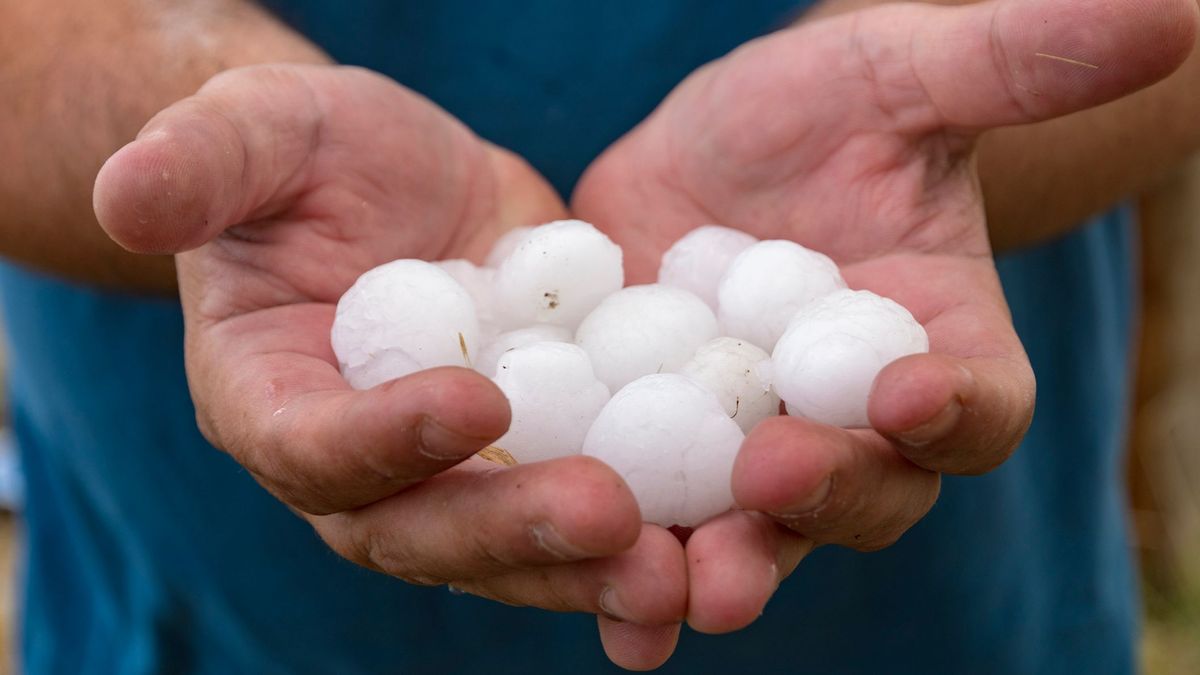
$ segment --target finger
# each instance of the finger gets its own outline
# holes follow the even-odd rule
[[[888,365],[876,378],[868,402],[868,416],[873,427],[891,440],[906,457],[926,469],[957,474],[978,474],[995,468],[1012,454],[1032,421],[1036,387],[1034,374],[1012,323],[993,264],[987,259],[900,255],[852,266],[846,270],[849,282],[856,287],[871,287],[906,306],[925,327],[930,339],[930,354],[906,357]]]
[[[602,644],[606,654],[613,663],[627,670],[636,671],[646,671],[653,670],[664,664],[674,651],[677,644],[681,628],[679,624],[659,626],[645,626],[617,621],[601,616],[597,616],[598,628]]]
[[[687,569],[683,549],[673,536],[658,526],[643,525],[636,543],[630,548],[614,555],[586,561],[522,570],[487,578],[454,582],[455,587],[480,596],[519,606],[532,606],[554,611],[591,613],[603,615],[616,621],[648,626],[675,625],[683,619],[687,604]]]
[[[471,468],[449,470],[398,494],[361,509],[310,518],[318,532],[332,548],[355,563],[416,583],[439,584],[494,576],[532,566],[560,564],[564,562],[611,555],[634,545],[642,528],[635,498],[621,479],[606,465],[590,457],[578,456],[499,469],[479,459],[471,460]]]
[[[508,400],[488,379],[464,368],[442,368],[419,372],[361,392],[350,389],[336,369],[328,337],[333,311],[332,305],[289,305],[240,316],[189,332],[190,341],[203,332],[207,338],[189,343],[189,369],[201,429],[214,444],[229,451],[274,494],[297,509],[316,515],[366,505],[449,467],[480,450],[505,432],[509,422]]]
[[[826,426],[801,418],[776,417],[759,424],[746,439],[736,461],[733,476],[733,492],[740,507],[768,513],[788,527],[819,544],[838,544],[861,550],[876,550],[890,545],[930,510],[938,495],[939,475],[914,465],[891,447],[890,443],[872,431],[852,431]]]
[[[176,253],[198,247],[233,225],[265,219],[295,207],[298,196],[322,186],[310,183],[310,177],[362,173],[361,192],[328,190],[320,208],[292,214],[297,221],[330,218],[329,210],[352,213],[389,193],[374,181],[385,182],[421,193],[425,200],[398,200],[390,212],[390,222],[408,226],[394,238],[446,238],[452,234],[438,210],[427,209],[428,203],[477,203],[462,192],[470,159],[483,159],[484,146],[462,125],[423,98],[374,73],[356,67],[264,66],[237,68],[214,77],[195,94],[156,114],[134,141],[113,155],[99,172],[93,199],[99,222],[117,242],[134,251],[146,253]],[[381,111],[388,115],[372,131],[372,153],[363,155],[363,120]]]
[[[764,514],[745,511],[732,511],[705,523],[693,533],[687,544],[689,596],[687,621],[690,627],[702,633],[726,633],[744,628],[758,618],[781,581],[789,575],[814,546],[812,542],[786,529]]]
[[[111,157],[102,168],[96,182],[94,201],[99,222],[118,243],[138,253],[174,253],[201,245],[232,224],[243,221],[266,204],[293,198],[301,188],[304,170],[310,159],[322,116],[312,92],[297,69],[256,66],[228,71],[212,79],[194,95],[156,114],[133,141]]]
[[[1003,463],[1015,449],[1032,421],[1034,381],[1032,370],[1025,359],[979,357],[966,359],[939,354],[909,356],[887,366],[876,379],[868,403],[868,415],[874,428],[889,438],[908,459],[929,470],[955,474],[980,474],[991,470]]]
[[[1041,0],[1000,0],[955,8],[933,8],[921,5],[891,8],[863,15],[855,39],[872,72],[897,81],[878,81],[882,107],[895,111],[897,120],[917,111],[912,120],[926,124],[925,132],[947,127],[974,134],[998,126],[1037,122],[1099,105],[1147,86],[1169,75],[1186,59],[1194,44],[1197,28],[1197,4],[1192,0],[1145,0],[1045,2]],[[896,67],[907,58],[911,68]]]

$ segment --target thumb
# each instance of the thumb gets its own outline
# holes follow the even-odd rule
[[[202,245],[229,226],[270,213],[271,209],[294,198],[301,188],[304,170],[312,155],[322,118],[313,92],[302,74],[315,68],[290,66],[254,66],[227,71],[213,78],[193,96],[172,105],[154,117],[133,141],[109,158],[98,174],[92,199],[100,225],[117,243],[134,252],[163,254],[180,252]]]
[[[895,67],[899,55],[907,54],[910,66],[898,82],[880,83],[881,103],[912,123],[912,132],[927,132],[947,128],[973,134],[995,127],[1041,121],[1099,105],[1128,94],[1164,78],[1182,64],[1192,50],[1197,31],[1198,7],[1194,0],[995,0],[963,7],[947,8],[911,5],[862,14],[856,31],[861,37],[861,53],[870,72],[891,74],[904,71]]]

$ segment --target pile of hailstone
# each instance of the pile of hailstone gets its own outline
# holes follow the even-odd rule
[[[733,507],[730,480],[734,458],[747,432],[767,417],[779,414],[781,398],[788,413],[843,427],[867,427],[867,397],[876,374],[895,358],[929,350],[925,330],[903,306],[867,291],[849,290],[831,258],[788,241],[760,241],[740,231],[713,225],[699,227],[676,242],[664,255],[656,284],[623,287],[622,251],[604,234],[583,221],[562,221],[511,231],[498,242],[482,268],[464,260],[396,260],[368,271],[340,298],[332,331],[332,344],[345,379],[360,390],[422,369],[451,365],[472,367],[495,382],[512,404],[512,425],[496,445],[521,464],[581,453],[603,460],[623,476],[639,502],[644,521],[667,525],[694,526]]]

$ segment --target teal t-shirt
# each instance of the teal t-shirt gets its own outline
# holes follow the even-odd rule
[[[11,348],[12,415],[28,485],[20,658],[27,673],[586,673],[615,671],[602,654],[591,617],[516,609],[435,588],[415,588],[346,563],[196,430],[182,365],[182,326],[178,303],[95,291],[4,264],[0,277]],[[1036,420],[1023,446],[1005,466],[981,478],[946,478],[941,498],[928,516],[891,549],[871,554],[820,548],[805,561],[750,629],[717,638],[687,633],[664,673],[1125,673],[1133,671],[1134,597],[1121,487],[1130,315],[1129,217],[1118,211],[1051,245],[1000,260],[1001,277],[1040,382]],[[594,155],[644,117],[691,69],[794,17],[796,3],[770,0],[700,3],[671,0],[582,3],[443,0],[439,2],[280,0],[269,4],[338,59],[379,70],[434,99],[483,136],[520,153],[565,193]]]

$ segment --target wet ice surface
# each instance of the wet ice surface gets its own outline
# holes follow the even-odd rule
[[[621,288],[624,279],[621,249],[606,236],[590,225],[581,221],[559,221],[534,228],[498,266],[495,277],[496,302],[502,330],[537,323],[548,323],[562,325],[572,329],[607,296]]]
[[[789,241],[766,240],[748,247],[735,258],[721,279],[718,288],[719,312],[722,334],[742,338],[766,350],[771,350],[784,331],[790,318],[804,305],[826,294],[846,287],[835,263],[826,256]]]
[[[759,422],[770,416],[778,414],[780,399],[771,389],[760,365],[769,359],[770,355],[748,341],[730,337],[720,337],[701,346],[694,355],[679,371],[716,395],[726,412],[747,435]]]
[[[744,436],[740,428],[731,420],[713,394],[681,374],[646,375],[621,389],[601,411],[584,440],[583,454],[593,456],[612,466],[624,478],[636,497],[644,520],[667,527],[674,525],[694,526],[731,508],[734,503],[730,482],[733,463]]]
[[[874,379],[886,365],[905,355],[928,352],[929,344],[925,330],[906,309],[891,300],[867,291],[843,290],[826,296],[807,306],[794,316],[771,356],[773,385],[786,404],[789,414],[799,415],[828,424],[845,427],[868,427],[867,402]]]
[[[676,371],[691,358],[699,346],[717,336],[717,321],[711,310],[703,301],[687,291],[658,284],[630,286],[609,296],[583,321],[575,335],[576,341],[588,354],[599,378],[614,391],[643,375]]]
[[[480,331],[475,306],[468,292],[448,274],[437,266],[422,261],[404,259],[382,265],[364,273],[339,301],[331,333],[331,344],[344,374],[352,369],[359,371],[373,359],[391,350],[402,351],[422,369],[448,365],[465,365],[464,346],[470,354],[478,345]]]
[[[750,246],[757,242],[756,238],[742,231],[717,225],[704,225],[693,230],[679,239],[664,253],[658,274],[658,283],[683,289],[693,293],[716,311],[718,304],[718,285],[722,276],[737,255]]]
[[[581,451],[584,437],[603,406],[610,400],[609,389],[596,379],[585,352],[577,346],[569,343],[542,341],[508,351],[501,356],[494,380],[510,401],[512,420],[508,432],[494,444],[509,452],[520,464],[576,454]]]
[[[500,358],[505,352],[537,342],[571,342],[573,335],[567,327],[550,324],[537,324],[499,334],[484,345],[473,361],[473,366],[481,373],[489,377],[495,377]]]

